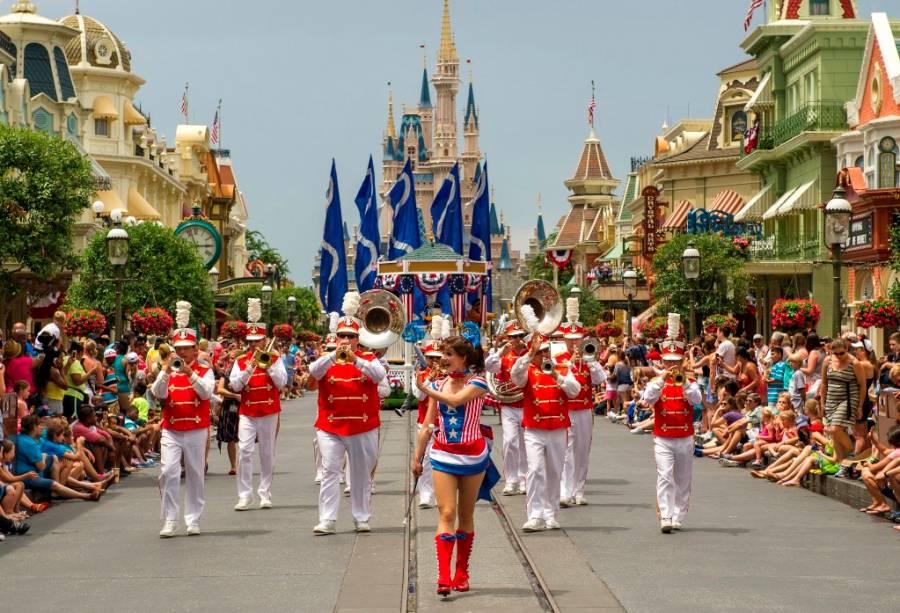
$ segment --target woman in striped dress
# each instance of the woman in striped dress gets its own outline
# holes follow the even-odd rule
[[[435,539],[438,563],[438,594],[444,598],[453,590],[464,592],[469,590],[468,563],[474,539],[474,507],[489,459],[489,448],[480,430],[480,418],[487,388],[486,380],[479,373],[483,372],[484,365],[481,350],[462,337],[452,337],[442,342],[443,360],[448,376],[429,384],[416,380],[418,388],[430,397],[424,424],[438,424],[421,430],[412,464],[412,473],[417,476],[423,472],[422,462],[428,439],[434,431],[434,438],[429,458],[433,469],[433,481],[439,514],[439,520]],[[457,548],[455,576],[450,580],[450,565],[455,544]]]
[[[835,339],[832,344],[832,356],[826,360],[823,370],[822,383],[823,404],[826,418],[826,423],[833,438],[836,463],[839,464],[848,454],[853,445],[847,430],[854,428],[858,416],[862,414],[866,378],[862,364],[858,361],[851,359],[845,340]]]

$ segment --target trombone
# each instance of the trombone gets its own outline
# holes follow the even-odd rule
[[[260,366],[266,369],[270,366],[274,358],[273,350],[276,340],[274,336],[264,352],[257,348],[254,355],[254,361],[257,366]]]

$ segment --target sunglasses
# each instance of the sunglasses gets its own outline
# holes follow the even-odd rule
[[[337,338],[342,339],[352,339],[356,337],[356,335],[352,334],[337,334]]]
[[[840,357],[841,356],[846,355],[846,351],[842,351],[838,352],[833,352],[833,355],[836,356]]]

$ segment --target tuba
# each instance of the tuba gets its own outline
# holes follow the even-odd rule
[[[515,385],[511,380],[498,380],[497,375],[487,372],[486,375],[486,381],[492,397],[501,405],[521,401],[524,396],[523,390]]]
[[[372,350],[388,348],[396,342],[400,337],[406,324],[403,305],[398,297],[386,290],[373,289],[362,293],[360,297],[360,306],[356,315],[361,322],[359,334],[359,343]]]
[[[564,312],[563,303],[559,293],[550,283],[540,280],[529,280],[519,287],[513,301],[513,308],[515,316],[524,330],[529,330],[521,313],[522,306],[527,304],[531,306],[539,322],[536,332],[548,336],[557,329],[563,320]]]

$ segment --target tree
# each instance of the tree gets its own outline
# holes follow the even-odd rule
[[[750,282],[749,276],[744,271],[745,259],[737,251],[732,242],[732,237],[724,237],[717,234],[677,234],[659,249],[653,260],[654,279],[653,294],[658,306],[657,313],[677,312],[687,317],[693,300],[698,323],[712,314],[744,313]],[[683,274],[682,254],[691,241],[701,254],[700,276],[694,283],[694,292]]]
[[[320,310],[317,298],[313,291],[307,288],[290,287],[273,291],[270,320],[272,324],[288,323],[289,313],[287,298],[292,295],[296,298],[294,317],[295,327],[300,328],[319,329],[321,324]],[[230,295],[227,309],[231,318],[246,321],[247,317],[247,298],[261,298],[260,286],[249,286],[238,289]]]
[[[73,227],[83,210],[88,207],[95,185],[89,161],[69,142],[44,132],[0,126],[0,265],[0,305],[9,304],[10,300],[20,290],[15,279],[16,273],[27,270],[42,279],[51,279],[63,270],[72,268],[77,261],[73,249]],[[0,322],[4,319],[0,311]]]
[[[259,260],[266,264],[273,264],[276,268],[276,276],[278,280],[285,278],[290,271],[287,265],[287,261],[281,256],[280,252],[269,244],[261,232],[255,230],[251,230],[246,233],[246,247],[248,251],[250,261]]]
[[[192,304],[192,324],[211,321],[213,316],[213,296],[209,284],[208,273],[196,250],[191,244],[175,235],[172,230],[153,223],[142,223],[125,226],[129,236],[129,257],[125,276],[129,279],[123,283],[123,312],[127,316],[141,306],[159,306],[174,314],[176,301],[185,300]],[[114,319],[115,284],[107,280],[115,276],[108,259],[104,230],[92,235],[81,259],[81,274],[77,282],[71,286],[67,295],[67,302],[76,307],[97,309],[110,319]]]

